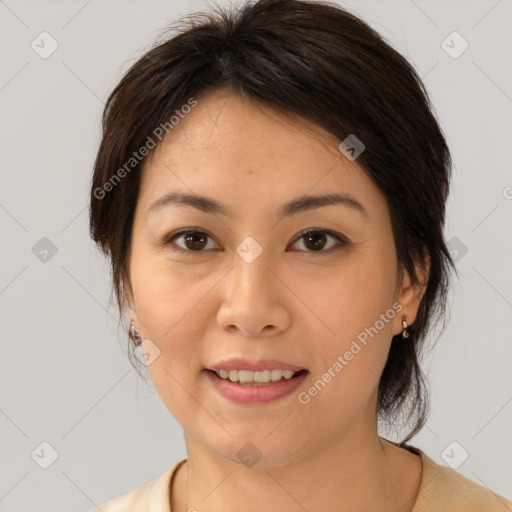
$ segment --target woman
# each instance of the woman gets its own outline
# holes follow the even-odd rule
[[[192,18],[173,37],[161,42],[135,63],[110,95],[103,117],[103,136],[96,161],[91,191],[91,236],[111,259],[114,285],[121,315],[129,313],[130,358],[135,366],[140,357],[167,408],[184,429],[188,457],[154,479],[99,506],[100,511],[349,511],[512,511],[511,502],[429,458],[425,453],[407,443],[426,423],[428,404],[419,358],[431,327],[443,318],[452,262],[442,233],[452,160],[445,139],[432,111],[427,94],[412,66],[363,21],[332,3],[292,0],[260,0],[232,12],[220,10]],[[395,426],[402,417],[410,422],[400,444],[379,437],[378,424]]]

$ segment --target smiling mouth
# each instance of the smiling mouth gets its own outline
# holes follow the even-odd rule
[[[269,386],[277,384],[284,381],[289,381],[309,371],[304,369],[296,372],[289,370],[274,369],[270,370],[257,371],[245,370],[206,370],[215,375],[220,379],[224,380],[233,384],[237,384],[241,386]]]

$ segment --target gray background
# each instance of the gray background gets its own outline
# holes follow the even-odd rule
[[[152,388],[141,383],[125,356],[118,335],[115,307],[110,307],[109,265],[89,240],[87,201],[91,173],[100,135],[100,116],[106,97],[128,67],[149,47],[158,31],[179,16],[208,7],[204,1],[40,1],[0,0],[0,164],[0,218],[2,249],[0,272],[1,349],[0,370],[1,401],[0,511],[84,511],[157,475],[186,455],[181,429]],[[427,86],[454,157],[454,176],[446,235],[457,255],[461,281],[454,286],[450,324],[424,363],[432,391],[432,413],[426,428],[411,442],[444,465],[448,456],[460,462],[465,449],[470,456],[457,468],[462,474],[510,498],[512,494],[512,383],[510,378],[512,309],[512,176],[510,172],[512,130],[511,1],[359,1],[342,2],[385,36],[415,66]],[[469,43],[469,48],[456,59],[446,53],[440,43],[455,30]],[[58,49],[44,60],[30,45],[45,30],[58,42]],[[46,470],[40,466],[50,462],[53,449],[59,456]]]

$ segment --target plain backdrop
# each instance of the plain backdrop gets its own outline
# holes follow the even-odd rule
[[[158,32],[177,17],[209,7],[205,1],[40,1],[0,0],[0,225],[1,229],[0,310],[1,357],[0,362],[0,511],[68,512],[85,510],[157,476],[186,455],[182,431],[151,386],[141,383],[118,341],[117,313],[109,304],[110,286],[109,264],[90,241],[88,227],[88,197],[92,168],[100,137],[100,118],[106,97],[130,65],[149,48]],[[426,428],[410,442],[444,465],[446,450],[465,460],[456,470],[508,498],[512,497],[512,381],[511,377],[512,279],[512,176],[509,168],[512,157],[512,4],[509,0],[449,1],[352,1],[340,2],[367,21],[415,66],[426,85],[453,154],[454,174],[446,231],[461,276],[453,291],[450,324],[423,364],[431,386],[432,412]]]

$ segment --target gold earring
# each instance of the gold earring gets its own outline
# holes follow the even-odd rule
[[[402,332],[402,338],[405,339],[409,337],[409,334],[407,330],[408,325],[406,321],[406,316],[404,316],[402,322],[403,331]]]

